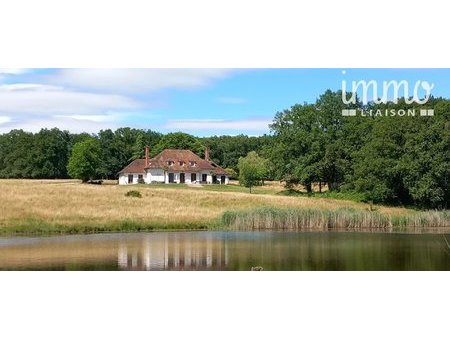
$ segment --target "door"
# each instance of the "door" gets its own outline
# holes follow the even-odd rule
[[[217,177],[218,176],[214,175],[212,177],[212,183],[215,184],[217,183]]]
[[[180,183],[185,183],[185,173],[180,173]]]
[[[174,173],[170,173],[168,174],[169,176],[169,183],[174,183]]]
[[[191,173],[191,183],[197,182],[196,181],[196,173]]]
[[[202,182],[206,183],[207,179],[207,174],[202,174]]]
[[[221,184],[225,184],[225,177],[223,174],[221,177]]]
[[[132,184],[133,182],[133,175],[128,175],[128,184]]]

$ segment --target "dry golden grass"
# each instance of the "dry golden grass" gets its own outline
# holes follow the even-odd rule
[[[358,209],[368,209],[366,204],[351,201],[301,197],[280,196],[267,194],[252,194],[241,192],[210,191],[203,189],[148,186],[88,185],[72,180],[0,180],[0,227],[21,226],[36,222],[49,225],[68,226],[102,226],[106,228],[112,223],[131,222],[162,227],[171,225],[194,224],[211,224],[217,221],[225,211],[261,207],[276,207],[334,209],[344,207],[350,207]],[[378,207],[381,213],[391,215],[401,215],[415,212],[402,208]],[[125,197],[125,193],[130,190],[137,190],[141,192],[142,198]]]

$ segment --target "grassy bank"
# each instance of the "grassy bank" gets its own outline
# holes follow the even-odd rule
[[[223,214],[222,219],[222,223],[227,229],[242,230],[318,230],[341,229],[357,229],[415,228],[434,227],[432,228],[450,227],[450,212],[446,211],[436,211],[418,212],[413,214],[397,215],[384,214],[373,211],[359,210],[351,208],[340,208],[333,210],[311,209],[256,208],[258,209],[234,211],[228,211]]]
[[[179,223],[158,224],[151,222],[138,222],[130,220],[118,221],[106,224],[60,224],[50,223],[44,220],[30,219],[26,219],[14,222],[8,226],[0,227],[0,235],[39,235],[39,236],[63,234],[87,234],[113,232],[128,232],[163,231],[192,230],[204,230],[208,229],[208,224],[193,223]]]
[[[0,180],[0,234],[36,234],[85,233],[115,231],[137,231],[220,228],[223,214],[230,210],[237,212],[261,208],[288,209],[312,209],[325,212],[345,208],[349,208],[359,211],[369,210],[369,205],[355,201],[326,198],[312,198],[304,196],[283,196],[278,194],[280,186],[259,186],[260,194],[248,194],[245,188],[237,186],[206,186],[190,187],[182,185],[155,185],[121,186],[109,184],[101,185],[88,185],[72,180]],[[417,211],[401,208],[375,206],[378,213],[392,218],[413,217],[417,216]],[[125,196],[132,189],[140,192],[141,198]]]

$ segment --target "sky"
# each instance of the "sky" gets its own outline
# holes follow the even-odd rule
[[[269,125],[277,112],[289,108],[296,103],[313,102],[327,89],[340,90],[342,81],[373,80],[377,81],[406,80],[413,86],[416,81],[420,80],[435,84],[431,95],[449,98],[450,89],[450,69],[231,69],[73,69],[0,69],[0,134],[16,128],[34,132],[44,128],[57,128],[74,132],[95,133],[102,129],[116,129],[120,127],[130,127],[155,130],[163,133],[181,131],[198,136],[247,134],[258,135],[269,133]]]

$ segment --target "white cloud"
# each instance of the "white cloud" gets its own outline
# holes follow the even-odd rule
[[[120,123],[108,122],[99,122],[84,120],[77,120],[67,117],[61,116],[59,117],[49,116],[44,118],[37,117],[33,117],[29,119],[23,119],[18,121],[14,120],[6,126],[0,125],[0,133],[6,133],[13,129],[22,129],[31,132],[37,132],[43,128],[58,128],[61,130],[69,130],[70,132],[77,133],[85,132],[90,133],[96,133],[102,129],[116,129],[125,125]]]
[[[93,115],[85,115],[76,114],[72,115],[54,115],[55,118],[70,119],[77,121],[82,121],[101,122],[109,122],[118,121],[122,119],[127,114],[115,114]]]
[[[59,70],[54,74],[48,76],[47,80],[51,83],[72,87],[89,89],[99,91],[106,91],[116,93],[144,93],[169,88],[180,88],[185,89],[201,87],[207,85],[214,80],[226,77],[233,70],[229,69],[167,69],[65,69]]]
[[[211,119],[186,119],[184,120],[169,120],[166,125],[165,128],[184,130],[240,130],[244,131],[253,130],[264,131],[269,129],[268,125],[274,121],[267,119],[251,119],[233,120]]]
[[[11,121],[11,118],[8,116],[0,116],[0,125],[5,124]]]
[[[50,114],[59,114],[63,115],[80,114],[84,115],[105,113],[106,111],[123,110],[133,109],[139,107],[139,103],[125,96],[106,94],[101,94],[73,91],[67,91],[60,87],[34,84],[16,84],[12,85],[0,85],[0,113],[24,115],[31,114],[36,114],[43,116]]]
[[[8,92],[29,91],[59,91],[63,90],[63,87],[57,86],[29,83],[16,83],[14,84],[5,84],[0,86],[0,92]]]
[[[18,83],[14,84],[0,85],[0,132],[4,133],[12,129],[22,129],[35,132],[43,128],[51,128],[55,127],[73,132],[97,132],[101,129],[110,128],[115,129],[121,126],[126,117],[130,115],[129,111],[134,111],[142,105],[133,99],[121,95],[92,93],[81,91],[66,90],[62,87],[58,86],[40,84]]]
[[[26,68],[0,68],[0,74],[11,75],[18,75],[26,73],[30,70]]]
[[[220,97],[216,98],[216,101],[227,104],[241,104],[247,102],[247,100],[243,98],[238,97],[234,97],[224,96],[222,97]]]

